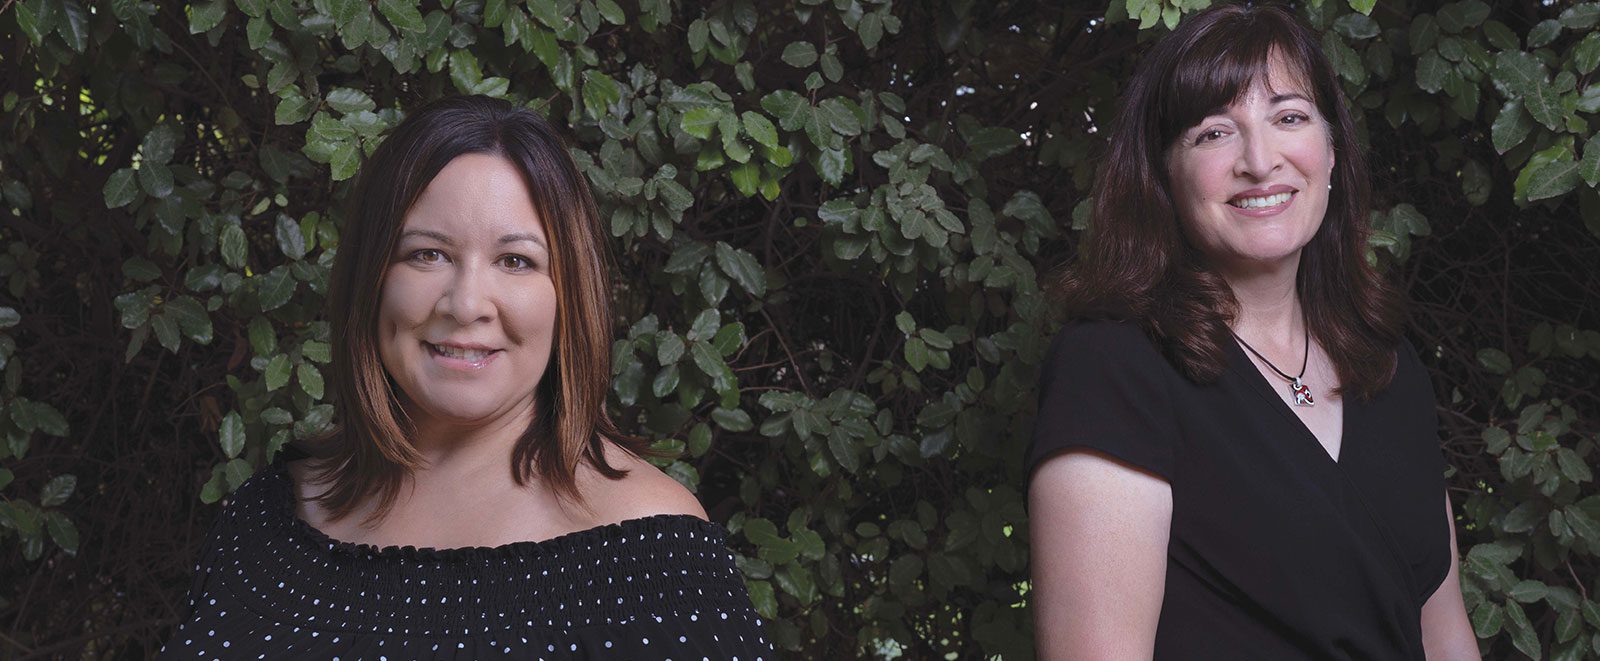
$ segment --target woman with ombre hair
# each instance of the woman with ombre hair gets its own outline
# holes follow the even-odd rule
[[[1055,339],[1043,369],[1039,416],[1028,460],[1036,638],[1043,659],[1477,659],[1476,643],[1464,609],[1429,377],[1403,335],[1401,297],[1366,261],[1369,178],[1347,101],[1315,35],[1283,8],[1226,3],[1188,18],[1153,47],[1126,88],[1095,189],[1090,229],[1054,290],[1070,321]]]
[[[331,381],[342,419],[330,435],[306,445],[306,458],[276,462],[239,488],[218,523],[197,567],[189,615],[163,650],[162,658],[513,658],[757,659],[773,657],[724,537],[688,491],[642,459],[643,443],[619,432],[604,413],[612,336],[606,243],[591,194],[556,128],[532,111],[482,96],[442,100],[414,112],[388,136],[359,174],[328,291],[334,352]]]

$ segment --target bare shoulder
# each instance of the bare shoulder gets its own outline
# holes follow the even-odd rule
[[[613,467],[627,471],[627,475],[617,480],[608,479],[590,467],[585,467],[580,474],[580,484],[585,504],[597,519],[607,522],[614,522],[660,515],[688,515],[707,520],[706,511],[694,494],[652,464],[613,445],[607,443],[606,459]]]

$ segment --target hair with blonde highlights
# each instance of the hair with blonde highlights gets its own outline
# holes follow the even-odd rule
[[[430,182],[452,160],[467,153],[501,156],[520,170],[549,237],[552,279],[558,302],[551,361],[535,386],[535,418],[513,446],[510,469],[519,486],[535,477],[562,496],[581,501],[575,476],[584,461],[608,478],[618,479],[627,473],[607,463],[604,444],[611,442],[634,454],[648,454],[641,440],[622,434],[606,414],[604,403],[610,384],[611,307],[609,281],[609,256],[591,190],[568,152],[568,140],[539,114],[487,96],[445,98],[417,110],[396,126],[360,170],[350,201],[327,295],[334,353],[329,382],[340,409],[339,422],[325,435],[310,442],[317,451],[311,482],[327,486],[315,499],[336,519],[346,516],[369,497],[378,499],[367,520],[381,519],[391,507],[406,476],[423,462],[412,441],[414,431],[379,354],[377,321],[385,275],[402,230],[404,216]]]

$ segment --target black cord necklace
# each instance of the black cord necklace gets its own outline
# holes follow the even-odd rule
[[[1303,384],[1301,380],[1307,368],[1309,356],[1309,324],[1303,319],[1303,324],[1305,331],[1305,346],[1302,364],[1298,375],[1291,377],[1256,350],[1230,329],[1230,333],[1243,347],[1269,367],[1274,372],[1283,378],[1290,381],[1290,389],[1293,400],[1295,406],[1310,407],[1314,405],[1314,399],[1309,387]]]

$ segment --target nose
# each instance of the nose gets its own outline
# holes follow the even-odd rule
[[[1257,180],[1263,179],[1282,166],[1283,162],[1282,154],[1270,135],[1255,131],[1242,131],[1240,137],[1241,150],[1235,165],[1235,175]]]
[[[436,304],[436,312],[444,316],[452,318],[461,325],[468,325],[481,320],[492,319],[496,310],[492,296],[492,273],[487,273],[487,269],[477,268],[470,266],[463,266],[456,269],[447,288],[442,294]]]

